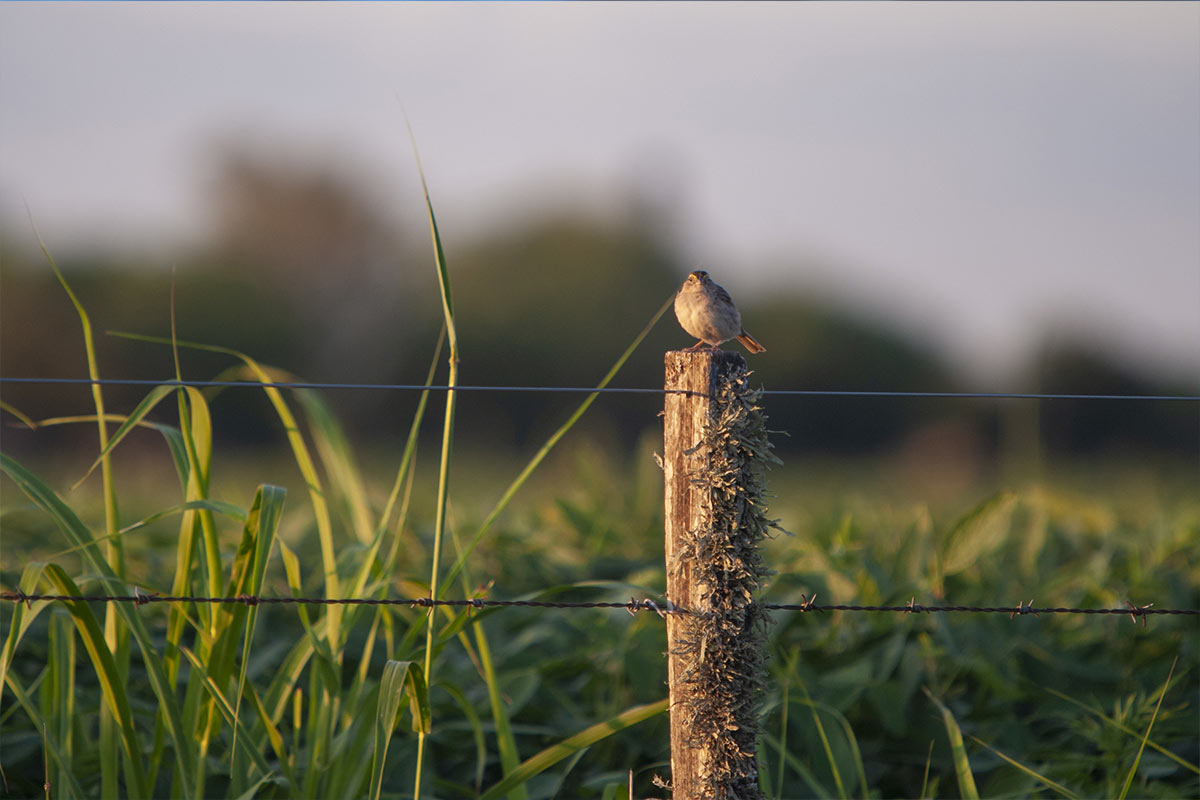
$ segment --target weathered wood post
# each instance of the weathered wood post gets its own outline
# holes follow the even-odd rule
[[[762,414],[756,403],[760,392],[749,389],[746,361],[736,351],[668,351],[665,358],[664,450],[667,599],[684,612],[667,615],[667,627],[673,800],[724,800],[760,798],[755,757],[757,730],[756,701],[763,684],[766,614],[754,597],[766,573],[757,546],[772,524],[765,515],[763,471],[766,463],[778,461],[771,455]]]

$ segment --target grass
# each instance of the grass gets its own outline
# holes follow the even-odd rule
[[[603,611],[417,609],[391,606],[101,605],[37,602],[0,607],[0,796],[153,797],[625,797],[630,770],[638,796],[661,795],[652,778],[669,779],[663,624],[654,614]],[[212,393],[175,387],[154,389],[130,414],[111,415],[97,386],[89,414],[39,424],[96,426],[95,479],[44,473],[3,454],[3,586],[33,593],[291,594],[331,598],[417,596],[628,600],[662,593],[661,481],[647,440],[632,456],[569,434],[598,397],[590,394],[529,459],[465,458],[453,439],[454,392],[446,393],[439,453],[419,453],[429,397],[423,395],[404,445],[386,453],[350,440],[320,394],[284,387],[289,376],[239,352],[170,338],[154,340],[167,347],[202,347],[227,357],[230,376],[280,382],[263,390],[274,410],[287,469],[275,458],[250,468],[213,450]],[[769,632],[769,686],[761,698],[760,782],[767,797],[1070,796],[1184,797],[1200,795],[1196,668],[1200,641],[1196,618],[1154,617],[1146,627],[1122,617],[776,614]],[[769,602],[794,603],[816,592],[821,602],[1016,605],[1120,606],[1129,601],[1181,608],[1200,607],[1200,502],[1189,479],[1180,491],[1142,479],[1135,494],[1118,470],[1093,486],[1057,477],[926,501],[861,467],[842,472],[806,462],[774,471],[772,512],[792,534],[768,542]],[[429,204],[451,369],[456,359],[450,278]],[[151,435],[166,445],[157,464],[120,460],[127,443]],[[91,374],[99,375],[86,311],[58,276],[80,316]],[[599,384],[607,385],[665,309],[663,305]],[[439,342],[426,381],[431,384],[445,352]],[[274,482],[242,477],[251,472],[280,477]],[[173,423],[160,421],[173,399]]]

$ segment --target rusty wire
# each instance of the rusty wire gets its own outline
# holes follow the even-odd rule
[[[475,609],[517,607],[557,609],[623,609],[632,614],[642,611],[652,611],[663,617],[670,613],[685,614],[691,612],[666,600],[634,599],[625,602],[593,601],[498,600],[483,598],[456,599],[412,598],[341,598],[245,595],[229,596],[179,596],[138,593],[130,595],[87,595],[31,594],[20,591],[2,591],[0,599],[25,604],[42,601],[79,602],[125,602],[139,606],[157,603],[230,604],[253,605],[326,605],[405,606],[428,609],[435,607],[465,607]],[[904,605],[815,604],[815,596],[797,604],[763,603],[762,608],[771,611],[822,612],[885,612],[910,614],[925,613],[976,613],[1007,614],[1011,617],[1046,614],[1129,615],[1135,622],[1154,615],[1200,616],[1200,609],[1162,609],[1153,607],[1153,603],[1140,606],[1131,603],[1125,608],[1036,607],[1031,602],[1008,606],[924,605],[911,601]]]

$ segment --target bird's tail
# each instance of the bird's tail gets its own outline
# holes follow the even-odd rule
[[[766,348],[763,346],[749,334],[743,330],[736,338],[749,352],[753,354],[765,352]]]

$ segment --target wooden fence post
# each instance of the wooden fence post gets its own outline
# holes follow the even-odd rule
[[[683,612],[668,614],[667,627],[673,800],[724,800],[760,798],[755,754],[757,733],[756,700],[763,686],[766,615],[754,597],[766,572],[756,547],[773,523],[765,518],[763,470],[772,461],[761,411],[756,404],[759,393],[748,388],[746,362],[738,352],[701,350],[668,352],[665,357],[664,449],[667,599]]]

